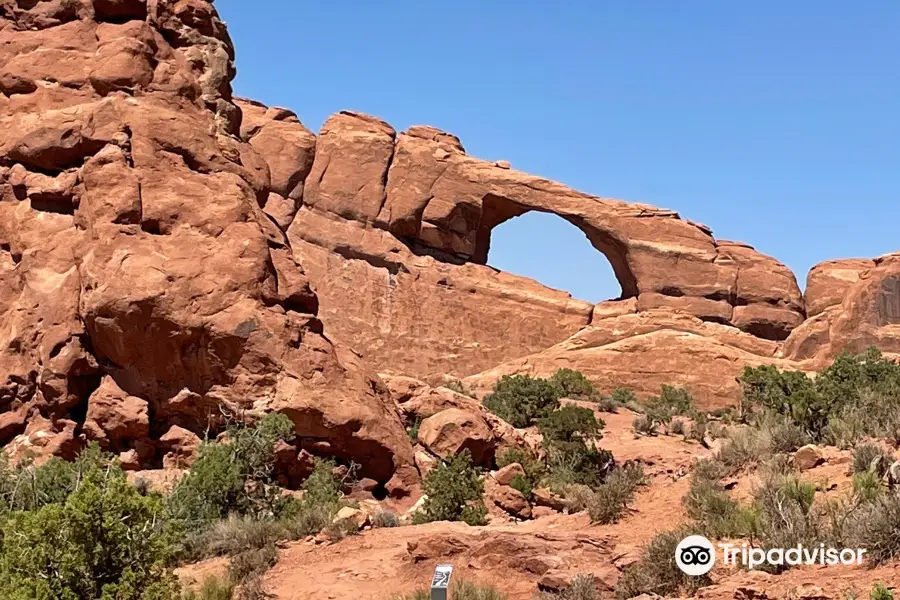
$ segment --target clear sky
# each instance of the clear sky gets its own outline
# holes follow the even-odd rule
[[[554,179],[588,193],[654,204],[710,226],[717,238],[746,241],[792,267],[802,287],[809,267],[823,260],[842,257],[870,257],[900,249],[900,1],[762,0],[751,2],[712,0],[566,0],[483,0],[370,2],[363,0],[219,0],[215,3],[237,46],[237,94],[295,110],[306,125],[316,132],[329,114],[350,108],[382,117],[400,131],[414,124],[430,124],[459,135],[471,156],[509,160],[515,168]],[[592,249],[582,233],[558,217],[530,213],[499,226],[493,236],[489,263],[594,301],[617,296],[620,290],[604,257]]]

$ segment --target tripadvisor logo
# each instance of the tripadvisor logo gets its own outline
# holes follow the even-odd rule
[[[729,566],[740,565],[748,569],[753,569],[764,564],[773,566],[824,565],[860,565],[867,550],[847,548],[826,548],[823,543],[816,547],[808,547],[801,544],[790,548],[773,548],[767,549],[751,547],[746,543],[739,545],[724,543],[718,544],[718,549],[704,536],[692,535],[683,539],[677,546],[675,552],[675,560],[679,569],[686,574],[692,576],[703,576],[712,569],[718,555],[723,565]]]

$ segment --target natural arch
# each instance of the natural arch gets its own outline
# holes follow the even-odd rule
[[[510,199],[488,193],[483,199],[481,219],[477,231],[472,261],[481,264],[487,264],[491,246],[491,236],[496,228],[509,220],[533,211],[551,214],[556,214],[576,227],[585,235],[592,246],[607,259],[621,290],[620,299],[638,296],[638,289],[636,279],[628,264],[625,245],[607,232],[588,225],[577,217],[545,211],[523,205]]]

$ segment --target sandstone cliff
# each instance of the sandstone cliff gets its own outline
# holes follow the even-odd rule
[[[233,49],[224,26],[209,3],[201,0],[54,0],[41,2],[4,0],[0,5],[0,410],[0,443],[72,453],[85,441],[96,438],[110,451],[135,451],[142,466],[158,465],[167,449],[164,437],[174,427],[213,434],[229,421],[280,409],[292,418],[303,445],[362,463],[364,473],[399,493],[415,477],[410,443],[382,384],[352,354],[335,347],[323,334],[316,297],[283,232],[261,211],[270,195],[284,191],[291,179],[240,139],[241,111],[232,101]]]
[[[772,362],[786,368],[818,369],[843,349],[859,350],[871,344],[900,353],[900,264],[898,256],[826,262],[811,270],[804,299],[790,269],[744,244],[715,239],[710,230],[669,210],[593,196],[467,154],[458,137],[423,125],[399,133],[375,116],[338,112],[314,135],[292,111],[231,97],[234,51],[225,28],[208,0],[0,0],[0,446],[69,455],[94,439],[136,468],[160,465],[229,423],[278,409],[292,417],[301,443],[293,452],[331,455],[361,463],[364,474],[398,495],[417,482],[412,450],[394,404],[374,371],[419,377],[455,375],[484,390],[503,373],[528,372],[543,375],[565,365],[583,370],[605,391],[621,385],[652,394],[663,383],[686,385],[707,407],[736,401],[735,377],[744,366]],[[575,225],[610,262],[623,291],[621,298],[595,305],[486,265],[493,228],[530,210],[555,214]]]

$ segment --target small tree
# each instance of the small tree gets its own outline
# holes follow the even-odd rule
[[[563,396],[568,398],[577,399],[590,399],[598,396],[598,392],[592,383],[580,372],[572,369],[564,368],[559,369],[551,376],[550,381],[559,387]]]
[[[675,416],[682,415],[687,416],[693,414],[693,399],[685,389],[662,385],[660,395],[649,398],[646,403],[646,415],[653,428],[657,425],[668,425]]]
[[[273,516],[288,502],[272,485],[275,460],[274,445],[279,440],[291,441],[293,434],[293,423],[284,415],[272,413],[263,418],[256,427],[237,427],[228,432],[229,442],[204,442],[190,471],[173,491],[168,503],[170,514],[189,528],[198,528],[214,520],[226,517],[232,513],[260,517]]]
[[[545,379],[536,378],[526,375],[504,375],[496,384],[492,393],[485,397],[484,406],[497,415],[515,427],[528,427],[558,408],[562,390],[555,384]]]
[[[76,600],[167,600],[176,597],[178,587],[176,579],[167,567],[173,556],[173,532],[164,521],[162,497],[155,495],[144,496],[128,483],[125,473],[93,447],[79,460],[78,481],[62,502],[46,502],[36,509],[12,512],[2,525],[2,546],[0,550],[0,597],[12,600],[25,600],[37,598]]]
[[[463,521],[473,526],[486,524],[487,510],[483,503],[484,486],[477,468],[473,466],[471,456],[467,449],[432,468],[425,477],[423,488],[426,498],[421,512],[417,513],[413,519],[417,523],[436,521]]]
[[[602,429],[605,425],[603,421],[596,418],[592,410],[583,407],[565,406],[540,419],[539,428],[546,442],[571,442],[588,440],[600,437]]]

